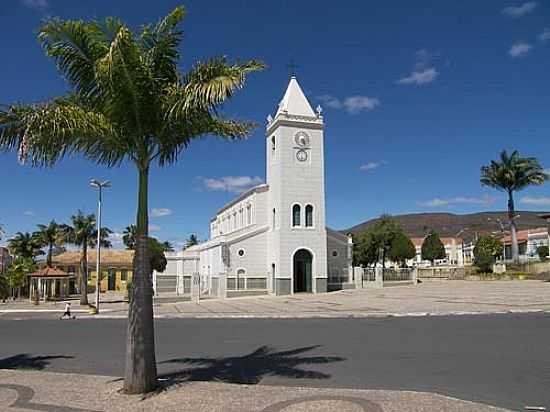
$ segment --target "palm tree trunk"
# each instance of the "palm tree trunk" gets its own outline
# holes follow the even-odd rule
[[[508,216],[511,232],[511,239],[512,259],[514,263],[519,263],[519,249],[517,235],[517,230],[515,221],[514,216],[515,218],[515,212],[513,196],[513,192],[509,190],[508,195]]]
[[[53,243],[49,243],[48,247],[47,262],[47,266],[51,268],[52,266],[52,261],[53,247]]]
[[[89,305],[87,288],[88,282],[88,276],[87,253],[87,239],[85,239],[82,245],[81,255],[80,262],[80,293],[81,291],[80,304],[83,305]]]
[[[152,271],[149,257],[148,232],[148,170],[148,166],[139,166],[139,184],[136,245],[133,266],[132,288],[129,292],[129,306],[125,373],[124,388],[125,392],[130,394],[150,392],[155,389],[157,382],[157,373],[155,355],[154,328],[152,296]]]

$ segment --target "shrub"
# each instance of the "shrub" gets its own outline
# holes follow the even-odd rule
[[[541,261],[546,261],[549,253],[549,249],[548,246],[539,246],[537,249],[537,253]]]
[[[490,254],[490,252],[484,249],[480,249],[474,256],[474,264],[478,267],[481,272],[492,273],[493,271],[494,256]]]

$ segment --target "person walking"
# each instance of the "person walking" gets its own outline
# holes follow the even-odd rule
[[[76,317],[71,317],[70,306],[71,305],[68,301],[65,306],[65,311],[61,317],[59,318],[61,319],[65,319],[63,318],[68,317],[68,319],[73,319]]]

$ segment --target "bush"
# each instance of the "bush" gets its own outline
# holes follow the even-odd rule
[[[541,261],[546,261],[549,253],[549,249],[548,246],[539,246],[537,249],[537,253]]]
[[[486,249],[481,249],[475,254],[474,263],[479,269],[479,271],[486,273],[493,273],[493,268],[494,258]]]

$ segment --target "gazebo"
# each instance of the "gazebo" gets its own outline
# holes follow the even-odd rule
[[[54,297],[66,297],[69,286],[68,281],[75,276],[71,275],[59,269],[50,267],[44,267],[33,273],[29,274],[29,295],[31,302],[34,296],[38,296],[39,300],[41,297],[45,302],[47,298]]]

